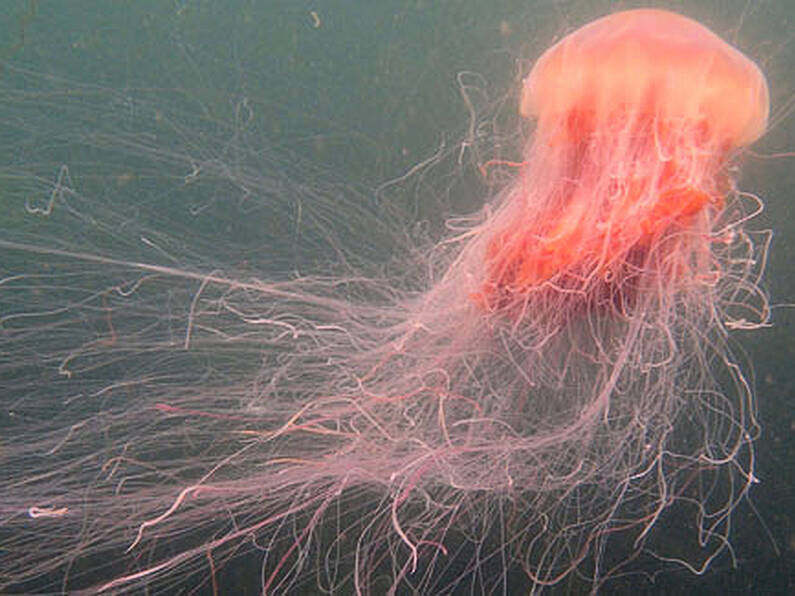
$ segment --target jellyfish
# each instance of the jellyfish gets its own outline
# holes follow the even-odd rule
[[[216,573],[241,551],[256,553],[262,594],[288,593],[314,586],[331,593],[441,593],[465,586],[485,592],[522,586],[538,591],[563,581],[584,581],[594,592],[641,557],[701,572],[728,547],[732,513],[754,482],[754,395],[729,341],[729,330],[767,324],[767,301],[759,282],[765,249],[746,228],[762,203],[737,187],[734,167],[743,149],[764,134],[770,103],[765,78],[754,63],[700,24],[671,12],[646,9],[615,13],[577,29],[543,53],[522,83],[518,112],[533,126],[512,179],[476,213],[450,222],[449,233],[437,242],[413,247],[399,276],[388,267],[359,270],[352,259],[337,268],[269,277],[187,265],[172,256],[181,244],[133,228],[134,215],[116,218],[76,191],[64,166],[45,208],[28,207],[28,215],[66,226],[93,226],[102,215],[110,236],[93,251],[69,243],[38,245],[23,235],[0,238],[2,249],[53,261],[3,279],[0,289],[11,308],[3,315],[3,353],[30,356],[3,366],[16,391],[7,458],[0,587],[119,592],[184,586],[188,575],[201,577],[192,586],[217,588]],[[275,192],[314,200],[324,189],[228,167],[219,159],[195,163],[176,150],[150,147],[157,135],[123,136],[120,149],[135,153],[140,172],[158,172],[174,163],[192,165],[184,187],[208,181],[245,190],[246,198]],[[669,515],[693,532],[695,547],[665,538]],[[165,261],[131,257],[144,244]],[[118,188],[145,181],[144,175],[118,177]],[[51,416],[43,419],[36,398],[50,398]],[[361,210],[341,207],[333,215],[363,217]],[[344,257],[343,244],[331,239],[328,248]],[[314,220],[324,233],[329,212]],[[47,373],[58,381],[40,388]],[[119,246],[111,256],[98,249]]]

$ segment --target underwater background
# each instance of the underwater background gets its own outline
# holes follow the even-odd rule
[[[185,222],[167,201],[157,204],[157,187],[137,206],[123,192],[125,172],[135,170],[136,153],[114,144],[113,135],[124,130],[124,120],[107,122],[80,107],[87,95],[98,91],[128,110],[134,121],[138,102],[161,107],[171,126],[152,125],[153,146],[195,153],[197,163],[213,159],[233,165],[260,155],[263,175],[273,187],[273,209],[288,219],[298,216],[289,194],[298,187],[326,197],[358,198],[366,211],[390,202],[395,218],[434,237],[448,216],[470,213],[494,192],[472,165],[494,157],[517,158],[520,154],[515,113],[519,84],[535,58],[565,32],[612,11],[651,4],[645,2],[474,0],[339,0],[308,2],[297,0],[141,0],[125,2],[5,0],[0,21],[0,169],[6,172],[0,191],[0,238],[22,222],[11,173],[26,164],[54,180],[60,175],[55,163],[69,163],[70,184],[102,185],[110,213],[126,209],[139,226],[182,240],[198,271],[244,261],[262,269],[313,266],[306,261],[324,258],[298,245],[315,241],[301,238],[278,255],[257,254],[258,235],[270,233],[269,206],[250,206],[241,187],[225,221],[207,221],[201,213],[226,197],[210,193],[195,197],[195,220]],[[667,568],[651,582],[636,575],[612,580],[607,589],[620,593],[792,593],[795,585],[795,299],[795,105],[795,5],[786,0],[748,1],[657,2],[652,5],[679,11],[708,26],[756,61],[768,77],[773,105],[770,131],[741,163],[740,188],[760,195],[766,206],[751,228],[774,230],[765,282],[773,307],[770,328],[734,332],[735,347],[743,353],[756,393],[761,434],[756,444],[758,483],[734,513],[732,539],[736,560],[723,553],[701,577]],[[258,593],[260,578],[257,557],[235,559],[218,572],[218,582],[238,593]],[[376,235],[358,253],[369,262],[388,261],[391,242]],[[39,147],[20,147],[9,125],[27,121],[42,141]],[[48,127],[84,148],[73,154],[67,143],[47,144]],[[73,237],[67,243],[102,250],[101,239]],[[416,167],[443,151],[449,158],[430,169]],[[45,94],[29,82],[42,79],[62,92]],[[346,223],[329,220],[330,232],[345,238]],[[550,591],[575,592],[582,586],[564,583]],[[31,205],[46,208],[48,196],[32,197]],[[43,244],[53,239],[45,224],[38,233]],[[106,144],[114,151],[85,151]],[[90,144],[81,134],[98,134]],[[0,390],[0,404],[12,397]]]

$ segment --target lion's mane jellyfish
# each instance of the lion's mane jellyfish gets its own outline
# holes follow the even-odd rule
[[[756,64],[698,23],[662,10],[636,10],[609,15],[569,34],[542,55],[522,84],[519,111],[533,126],[514,180],[476,214],[449,226],[456,234],[429,248],[414,247],[412,274],[308,274],[261,279],[173,266],[102,256],[62,244],[50,251],[54,267],[73,267],[72,274],[56,276],[48,270],[4,279],[3,292],[22,284],[31,296],[69,301],[37,312],[20,303],[3,321],[10,352],[22,349],[58,378],[51,414],[45,423],[27,397],[16,400],[15,446],[2,484],[4,525],[17,531],[0,552],[0,577],[9,586],[24,586],[37,573],[57,573],[62,590],[90,586],[117,591],[152,584],[172,588],[186,573],[203,573],[209,586],[227,558],[248,549],[259,552],[264,593],[287,593],[309,582],[330,593],[443,593],[465,584],[484,593],[522,584],[540,588],[568,578],[598,587],[634,559],[651,558],[655,567],[679,563],[698,573],[729,547],[730,515],[755,480],[752,443],[756,433],[753,396],[731,347],[728,331],[767,323],[767,303],[757,284],[765,250],[745,228],[761,201],[737,189],[735,163],[740,151],[765,132],[769,91]],[[86,220],[74,191],[68,208],[37,214]],[[83,576],[95,567],[98,554],[108,563],[105,582]],[[180,159],[177,153],[142,151],[141,159]],[[248,196],[267,192],[240,174]],[[5,250],[38,250],[4,240]],[[280,192],[304,192],[281,181]],[[117,281],[99,281],[102,267]],[[219,180],[231,170],[216,167]]]

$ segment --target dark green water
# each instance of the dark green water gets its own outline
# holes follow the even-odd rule
[[[649,3],[589,1],[493,1],[239,1],[31,2],[6,0],[0,20],[0,140],[3,171],[14,172],[23,167],[50,182],[58,176],[58,164],[75,163],[69,173],[74,185],[93,188],[94,196],[108,196],[108,215],[97,205],[96,220],[109,222],[120,213],[141,228],[184,240],[183,254],[194,254],[197,268],[247,261],[279,271],[308,266],[300,249],[267,260],[257,253],[257,236],[266,229],[275,234],[295,217],[296,204],[281,202],[270,216],[260,208],[247,220],[239,209],[223,221],[197,221],[182,227],[177,215],[169,213],[169,194],[153,186],[136,204],[114,204],[112,177],[118,186],[146,149],[121,148],[110,139],[67,143],[91,129],[119,139],[128,132],[123,116],[106,122],[93,102],[119,102],[129,109],[131,122],[143,108],[167,115],[162,121],[153,116],[148,136],[138,147],[160,147],[167,162],[170,150],[194,152],[196,159],[236,163],[235,151],[262,156],[263,173],[274,192],[307,192],[306,197],[359,196],[365,210],[383,201],[395,201],[396,216],[408,223],[424,222],[432,235],[446,216],[475,210],[490,192],[473,171],[479,151],[517,158],[514,107],[518,83],[535,57],[564,32],[610,11]],[[759,62],[771,82],[773,117],[771,130],[743,165],[742,187],[761,195],[767,207],[754,226],[774,230],[766,283],[774,307],[771,328],[735,334],[752,367],[762,433],[756,444],[758,484],[734,515],[735,561],[722,555],[701,578],[682,571],[666,571],[651,582],[632,575],[610,586],[621,593],[791,593],[795,586],[795,335],[795,158],[764,156],[795,150],[795,74],[795,6],[784,0],[764,2],[658,2],[656,6],[679,10],[709,26]],[[468,100],[477,115],[490,114],[490,126],[447,165],[376,191],[380,184],[400,177],[443,147],[448,150],[467,138],[470,112],[457,81],[468,83]],[[36,197],[35,188],[6,175],[0,198],[3,217],[0,234],[22,235],[18,196],[29,191],[34,206],[46,206],[47,197]],[[233,566],[220,579],[238,583],[237,594],[259,586],[257,564]],[[101,232],[95,237],[66,237],[64,246],[104,248]],[[375,242],[362,248],[362,259],[383,259],[390,249]],[[213,190],[196,199],[197,213],[213,204]],[[57,231],[43,228],[26,232],[28,239],[46,239]],[[37,146],[25,145],[16,129],[29,131]],[[162,166],[170,177],[180,169],[172,164]],[[245,188],[234,189],[245,203]],[[21,93],[2,97],[10,88]],[[58,134],[48,140],[48,127]]]

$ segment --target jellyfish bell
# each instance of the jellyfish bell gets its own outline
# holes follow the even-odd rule
[[[755,63],[698,22],[668,11],[653,9],[641,9],[612,14],[587,24],[548,49],[539,59],[523,83],[519,112],[526,118],[539,118],[539,128],[555,127],[561,118],[584,125],[582,130],[567,130],[576,141],[588,133],[587,124],[576,117],[606,120],[627,117],[632,112],[641,112],[640,116],[656,119],[664,126],[673,126],[677,123],[701,126],[718,143],[739,146],[751,143],[760,137],[765,130],[769,111],[767,85],[764,76]]]
[[[614,286],[623,282],[629,296],[638,290],[629,281],[639,269],[655,268],[668,282],[685,283],[706,274],[709,267],[709,231],[723,207],[731,182],[725,169],[732,151],[754,142],[765,132],[770,108],[766,78],[752,61],[701,24],[677,14],[661,10],[645,9],[615,13],[586,25],[559,41],[542,55],[523,82],[519,112],[537,125],[522,168],[524,183],[516,186],[496,233],[486,249],[487,279],[475,300],[493,310],[526,298],[547,282],[587,296],[605,292],[604,279]]]

